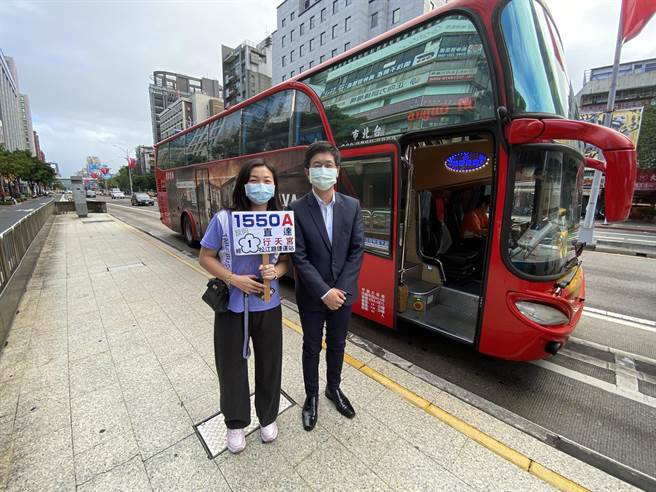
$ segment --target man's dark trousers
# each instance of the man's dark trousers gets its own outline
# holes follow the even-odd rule
[[[361,209],[358,200],[336,192],[333,213],[332,238],[328,237],[321,211],[315,195],[311,192],[290,205],[295,214],[296,250],[293,256],[296,281],[296,298],[304,333],[303,356],[303,365],[306,391],[308,396],[317,395],[319,390],[318,367],[324,323],[326,323],[327,359],[327,383],[329,389],[335,390],[339,388],[346,336],[353,303],[358,297],[357,282],[364,251],[364,234]],[[327,308],[321,299],[332,287],[344,293],[346,299],[342,307],[334,311]]]
[[[340,383],[348,324],[353,307],[349,305],[334,311],[328,309],[318,310],[308,310],[298,309],[303,329],[303,353],[302,358],[305,389],[307,395],[317,395],[319,390],[319,376],[318,369],[325,321],[326,329],[326,343],[327,387],[333,391],[339,389]]]

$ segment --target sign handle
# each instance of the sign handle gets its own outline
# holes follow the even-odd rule
[[[268,280],[264,280],[264,302],[269,304],[270,300],[270,281]],[[262,263],[264,266],[269,265],[269,255],[268,253],[264,253],[263,255],[262,253]]]

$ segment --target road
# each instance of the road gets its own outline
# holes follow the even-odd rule
[[[16,223],[23,217],[27,215],[31,212],[41,207],[44,204],[54,199],[52,197],[38,197],[40,198],[33,199],[14,205],[4,205],[0,206],[0,234]]]
[[[365,347],[400,357],[407,361],[404,367],[423,372],[455,387],[456,395],[522,429],[528,428],[535,434],[545,433],[549,443],[624,479],[630,478],[644,488],[656,488],[656,399],[656,324],[653,309],[656,298],[656,259],[585,251],[583,255],[586,276],[587,308],[572,340],[558,355],[547,360],[528,363],[500,361],[474,352],[471,348],[415,326],[403,323],[394,332],[355,316],[351,324],[353,341]],[[108,211],[116,217],[145,231],[191,256],[197,256],[197,250],[186,245],[180,236],[161,225],[157,209],[132,207],[125,201],[108,203]],[[292,285],[282,285],[283,298],[294,301]],[[629,467],[644,474],[630,477]]]

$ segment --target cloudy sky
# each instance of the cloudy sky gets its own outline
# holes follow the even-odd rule
[[[276,28],[276,7],[282,0],[189,0],[185,1],[149,0],[56,0],[24,1],[0,0],[0,47],[6,56],[13,56],[17,64],[20,90],[30,95],[33,122],[48,160],[59,162],[62,175],[67,176],[84,166],[86,155],[97,155],[116,170],[123,162],[120,148],[133,150],[139,144],[152,144],[148,95],[149,77],[153,70],[164,70],[220,79],[220,44],[235,46],[245,39],[259,41]],[[616,37],[620,0],[547,0],[563,38],[569,73],[576,91],[580,88],[584,69],[611,64]],[[640,36],[624,45],[622,61],[656,57],[656,18],[652,20]]]

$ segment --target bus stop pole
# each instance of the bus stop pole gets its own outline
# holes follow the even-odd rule
[[[601,186],[602,175],[601,171],[595,170],[585,217],[584,222],[579,235],[580,241],[590,244],[595,244],[594,233],[594,220],[596,212],[598,197]],[[604,126],[612,128],[612,114],[614,110],[622,45],[623,41],[622,36],[622,16],[620,15],[613,68],[606,110],[604,114]]]

